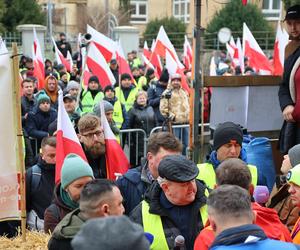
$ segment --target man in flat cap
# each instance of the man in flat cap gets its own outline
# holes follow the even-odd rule
[[[152,185],[145,194],[145,199],[130,213],[130,218],[135,222],[142,225],[145,232],[149,232],[155,237],[150,249],[159,250],[175,249],[174,248],[181,237],[181,242],[187,250],[193,249],[194,242],[197,235],[203,228],[207,221],[206,200],[205,192],[207,191],[203,182],[195,179],[199,172],[199,170],[195,164],[181,155],[169,155],[162,159],[158,167],[159,178]]]
[[[243,136],[242,130],[240,126],[232,122],[225,122],[218,125],[214,133],[213,138],[213,150],[210,155],[208,162],[203,164],[197,164],[200,171],[197,179],[203,180],[209,188],[213,189],[216,183],[216,176],[215,171],[221,162],[229,158],[239,158],[247,163],[247,159],[246,152],[244,148],[242,148]],[[248,164],[248,166],[252,176],[252,183],[255,187],[257,184],[257,167]]]

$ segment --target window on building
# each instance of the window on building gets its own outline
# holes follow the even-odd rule
[[[130,3],[130,7],[131,15],[130,22],[133,23],[145,23],[147,22],[148,8],[147,3],[148,5],[147,0],[131,0]]]
[[[190,21],[190,0],[173,0],[173,13],[174,17],[181,20],[186,23],[189,23]]]
[[[267,20],[279,20],[280,16],[282,1],[280,0],[263,0],[262,12]]]

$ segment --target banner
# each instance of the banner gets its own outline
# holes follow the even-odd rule
[[[7,220],[20,219],[19,202],[19,192],[18,183],[16,150],[17,146],[17,138],[13,115],[14,114],[13,95],[12,66],[11,68],[10,56],[2,39],[0,37],[0,103],[1,111],[0,122],[0,209],[0,221]]]

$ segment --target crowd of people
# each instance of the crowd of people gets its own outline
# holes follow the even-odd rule
[[[90,76],[86,89],[80,85],[80,61],[75,59],[71,73],[62,65],[55,65],[49,59],[45,63],[45,80],[44,89],[36,90],[37,81],[32,74],[32,58],[22,57],[20,63],[20,71],[24,79],[22,83],[22,121],[26,154],[26,204],[28,229],[52,234],[48,244],[48,249],[140,249],[166,250],[171,249],[203,250],[211,249],[300,249],[300,187],[300,145],[298,139],[298,101],[297,97],[299,78],[300,4],[288,9],[285,20],[295,48],[288,57],[282,85],[279,92],[285,123],[285,132],[294,127],[294,141],[290,141],[286,132],[281,135],[285,154],[281,169],[282,175],[278,176],[268,202],[259,203],[254,200],[254,191],[259,183],[258,167],[247,163],[247,151],[243,146],[243,129],[238,125],[229,121],[219,124],[213,134],[212,149],[206,163],[195,164],[184,155],[188,142],[188,129],[150,133],[154,127],[163,125],[167,122],[177,125],[188,124],[190,110],[188,93],[182,88],[182,74],[169,74],[165,68],[157,80],[152,69],[145,69],[134,50],[127,55],[132,74],[119,74],[117,60],[111,59],[110,68],[116,79],[116,84],[101,88],[101,79],[94,75]],[[101,113],[99,103],[103,99],[105,114],[113,132],[119,141],[123,139],[120,130],[127,129],[143,129],[147,137],[147,147],[136,137],[131,138],[130,158],[137,157],[138,161],[132,161],[130,169],[115,181],[107,180],[106,157],[106,145],[100,117]],[[58,90],[63,90],[63,102],[86,156],[87,162],[75,154],[67,154],[62,166],[59,184],[55,184]],[[62,33],[57,46],[65,56],[72,52]],[[1,234],[9,234],[16,223],[3,221],[0,225]],[[296,67],[292,77],[290,71],[292,66]],[[296,86],[291,88],[290,77]]]

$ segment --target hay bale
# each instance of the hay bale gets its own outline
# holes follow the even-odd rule
[[[17,249],[28,250],[48,250],[47,245],[51,235],[40,232],[32,231],[27,231],[26,234],[26,242],[22,242],[22,236],[20,235],[14,238],[8,239],[10,238],[4,237],[0,237],[0,249],[3,250],[13,250]]]

